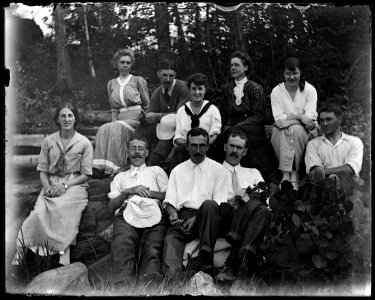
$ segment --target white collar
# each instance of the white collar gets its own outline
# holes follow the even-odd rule
[[[242,165],[238,164],[235,166],[230,165],[227,161],[224,161],[223,164],[223,166],[227,169],[232,172],[235,171],[236,171],[237,174],[238,172],[241,168],[241,166]]]
[[[171,86],[168,90],[168,93],[171,97],[176,81],[176,79],[174,79]],[[165,93],[165,89],[162,85],[161,88],[162,86],[162,92],[163,94]]]
[[[236,79],[235,81],[236,85],[241,85],[245,84],[248,80],[249,79],[245,76],[242,80],[237,81]]]

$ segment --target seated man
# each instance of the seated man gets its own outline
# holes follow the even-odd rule
[[[305,156],[306,170],[309,180],[316,183],[321,181],[326,177],[334,178],[336,182],[336,186],[338,186],[337,175],[341,173],[353,176],[358,176],[361,169],[363,156],[363,144],[360,138],[345,134],[341,131],[342,115],[342,110],[336,105],[332,104],[328,104],[319,109],[318,119],[323,135],[311,140],[307,145]]]
[[[243,156],[247,154],[248,140],[245,134],[239,131],[235,131],[230,133],[224,146],[226,157],[223,164],[227,171],[232,176],[232,186],[229,204],[222,204],[222,215],[223,219],[221,225],[222,233],[227,233],[226,238],[232,247],[224,267],[216,278],[219,281],[233,281],[238,273],[240,277],[246,277],[255,270],[258,255],[257,248],[263,240],[264,234],[270,222],[270,213],[265,203],[261,202],[257,196],[252,193],[245,195],[245,191],[249,187],[253,188],[264,180],[260,172],[254,168],[245,168],[241,166],[240,162]],[[239,201],[245,203],[238,203],[238,197],[240,197]]]
[[[164,170],[157,166],[149,167],[145,166],[145,161],[148,154],[148,144],[146,138],[134,136],[128,143],[128,153],[130,158],[131,168],[116,175],[111,183],[111,192],[107,195],[110,199],[108,205],[108,209],[110,213],[116,212],[116,216],[113,231],[113,241],[111,247],[111,254],[112,262],[115,267],[114,278],[115,284],[124,283],[136,276],[135,270],[138,270],[138,279],[140,280],[156,276],[161,273],[161,258],[163,246],[163,242],[167,227],[167,218],[165,212],[161,207],[160,201],[163,201],[168,183],[168,177]],[[143,244],[140,246],[141,240]]]
[[[189,91],[185,82],[176,78],[176,69],[174,63],[168,59],[164,59],[159,64],[157,75],[161,84],[153,93],[151,97],[149,107],[145,114],[145,124],[139,130],[152,141],[157,137],[159,140],[149,160],[149,165],[158,165],[167,158],[173,147],[172,137],[174,136],[175,122],[172,117],[173,123],[172,128],[163,128],[170,126],[170,121],[168,118],[160,129],[160,133],[155,130],[158,123],[159,125],[163,117],[169,114],[175,114],[179,108],[189,101]]]
[[[167,212],[171,225],[168,229],[164,241],[163,261],[164,261],[165,272],[168,280],[174,275],[182,271],[183,255],[185,245],[192,240],[199,238],[200,247],[199,256],[200,270],[212,275],[213,271],[213,252],[216,240],[218,236],[220,220],[219,208],[219,204],[227,202],[228,198],[228,189],[230,185],[230,179],[229,174],[222,165],[206,157],[206,153],[209,146],[209,134],[202,128],[196,127],[187,132],[187,147],[190,155],[190,159],[176,166],[171,172],[166,196],[163,205]]]

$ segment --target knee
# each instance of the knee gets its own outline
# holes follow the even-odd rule
[[[200,208],[201,211],[212,211],[219,210],[219,206],[215,200],[205,200],[202,204]]]

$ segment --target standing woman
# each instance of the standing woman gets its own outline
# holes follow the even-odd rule
[[[277,159],[270,143],[266,137],[265,126],[266,102],[264,92],[262,87],[249,78],[253,72],[253,64],[251,58],[246,54],[236,50],[230,57],[230,71],[233,79],[227,84],[222,87],[221,95],[217,102],[222,117],[223,127],[223,131],[217,139],[215,160],[219,162],[223,162],[225,158],[224,146],[227,136],[234,131],[241,131],[245,133],[249,141],[248,153],[243,158],[241,163],[244,167],[257,168],[261,173],[267,183],[271,182],[278,184],[280,180],[277,168]]]
[[[128,164],[127,149],[127,143],[138,126],[140,126],[140,113],[146,111],[149,104],[149,94],[146,80],[140,76],[134,76],[129,73],[134,62],[134,55],[132,50],[128,49],[120,49],[114,55],[112,61],[112,66],[118,70],[119,76],[109,81],[107,87],[108,97],[111,109],[112,121],[101,126],[96,134],[93,167],[93,174],[94,178],[102,178],[104,176],[112,175],[122,169]]]
[[[176,128],[173,143],[175,147],[170,164],[170,171],[178,164],[190,158],[189,152],[186,147],[187,139],[187,134],[190,129],[196,127],[200,127],[206,130],[209,135],[209,145],[214,143],[221,131],[221,116],[217,107],[207,100],[203,99],[207,91],[208,79],[203,73],[193,73],[187,80],[187,85],[189,89],[190,97],[190,101],[178,109],[176,116]]]
[[[71,102],[62,102],[57,106],[53,120],[56,125],[60,127],[59,131],[46,137],[41,144],[41,150],[37,169],[40,173],[40,178],[43,188],[39,195],[33,210],[23,223],[18,239],[18,247],[25,246],[33,252],[43,256],[59,253],[59,263],[65,265],[70,263],[70,245],[75,244],[75,239],[77,235],[82,213],[88,203],[87,181],[92,174],[93,147],[90,141],[74,129],[79,122],[79,115],[76,107]],[[16,256],[16,261],[19,256],[19,251]]]
[[[284,82],[279,84],[272,90],[271,97],[271,101],[272,111],[275,122],[272,133],[271,142],[279,161],[279,168],[283,174],[282,181],[286,180],[292,182],[295,190],[298,190],[299,172],[304,156],[306,146],[309,140],[309,134],[315,135],[311,131],[315,129],[317,116],[317,92],[315,88],[303,79],[303,76],[300,59],[296,58],[289,58],[285,61],[284,68]]]

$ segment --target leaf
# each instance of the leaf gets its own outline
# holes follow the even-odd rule
[[[336,252],[332,250],[328,250],[325,254],[327,258],[331,259],[335,259],[337,257],[337,253]]]
[[[292,220],[295,226],[298,228],[300,227],[302,223],[300,217],[295,214],[292,215]]]
[[[327,247],[328,245],[328,239],[325,237],[321,235],[317,240],[317,245],[320,247]]]
[[[309,239],[297,239],[296,242],[296,248],[298,252],[302,252],[303,253],[308,252],[311,246],[311,243]]]
[[[311,231],[316,235],[319,236],[320,234],[319,230],[314,226],[310,226]]]
[[[327,239],[331,239],[333,236],[333,234],[328,231],[325,233],[325,234],[327,238]]]
[[[348,213],[353,209],[354,205],[352,201],[346,200],[345,202],[344,200],[343,206],[346,212],[347,213]]]
[[[325,268],[327,265],[327,260],[326,258],[321,256],[322,255],[313,255],[312,257],[312,261],[315,267],[319,269]]]

